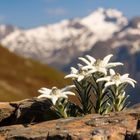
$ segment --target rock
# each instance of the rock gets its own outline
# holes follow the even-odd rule
[[[26,99],[21,101],[8,103],[0,103],[0,126],[16,124],[22,124],[36,122],[40,122],[45,120],[56,119],[59,117],[52,111],[51,106],[52,108],[52,104],[49,100],[45,99],[41,99],[33,98],[31,99]]]
[[[134,139],[136,140],[140,140],[140,130],[137,130],[134,135]]]
[[[15,109],[11,106],[10,105],[9,103],[1,102],[0,105],[0,127],[2,124],[3,126],[5,122],[9,123],[10,119],[14,113]],[[8,120],[8,118],[9,118],[9,119]]]
[[[134,107],[121,112],[112,113],[102,116],[97,114],[93,114],[87,115],[83,117],[72,117],[65,119],[58,119],[47,121],[43,121],[42,116],[40,116],[45,114],[43,113],[49,113],[51,107],[51,103],[49,101],[45,100],[39,100],[35,98],[31,99],[28,99],[23,101],[11,103],[10,102],[9,107],[15,108],[14,113],[15,111],[15,115],[14,116],[18,119],[15,122],[4,125],[0,127],[0,139],[7,140],[63,140],[140,140],[140,116],[140,105],[138,105]],[[36,119],[33,119],[32,123],[30,123],[33,116]],[[9,103],[4,103],[7,104]],[[4,111],[3,112],[5,115]]]

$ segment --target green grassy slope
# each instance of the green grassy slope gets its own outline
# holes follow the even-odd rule
[[[57,86],[61,88],[62,87],[69,83],[68,81],[64,80],[64,74],[54,69],[35,61],[28,59],[22,58],[10,52],[6,49],[1,46],[0,47],[0,101],[11,101],[20,100],[25,98],[34,97],[32,96],[37,96],[40,94],[36,91],[43,86],[51,88],[53,86]]]

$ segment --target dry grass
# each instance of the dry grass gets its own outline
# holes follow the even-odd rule
[[[47,87],[57,86],[61,88],[71,82],[64,80],[64,74],[54,69],[49,67],[46,65],[41,64],[38,62],[28,59],[22,58],[10,52],[6,49],[1,46],[0,47],[0,101],[11,101],[20,100],[25,98],[34,97],[32,96],[37,96],[40,94],[36,92],[39,88],[44,86]]]

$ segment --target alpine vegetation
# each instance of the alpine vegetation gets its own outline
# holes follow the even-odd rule
[[[88,114],[94,113],[105,114],[111,112],[124,110],[127,106],[128,105],[126,101],[129,96],[130,95],[126,95],[126,91],[125,91],[128,84],[129,84],[133,87],[135,87],[136,81],[131,78],[129,78],[129,74],[124,74],[122,75],[117,72],[116,73],[114,69],[112,69],[118,66],[122,66],[123,64],[119,62],[110,62],[110,60],[113,55],[112,54],[108,55],[102,59],[96,59],[89,55],[84,56],[86,57],[79,57],[79,60],[82,62],[77,64],[78,68],[71,67],[71,73],[65,76],[65,78],[69,78],[73,80],[73,85],[69,86],[66,86],[66,87],[62,89],[58,89],[57,87],[52,87],[52,89],[42,88],[38,91],[43,94],[37,97],[40,98],[44,97],[50,99],[52,103],[54,110],[61,119],[61,117],[66,118],[72,116],[76,117],[77,116],[82,116]],[[77,95],[78,98],[80,102],[80,104],[78,105],[68,100],[68,96],[66,95]],[[71,88],[75,89],[76,93],[69,91]]]
[[[54,108],[59,117],[62,117],[67,118],[69,116],[67,112],[68,108],[68,107],[70,104],[67,99],[69,97],[66,95],[74,95],[76,94],[68,90],[76,86],[72,85],[61,89],[59,89],[56,87],[52,87],[52,89],[49,89],[44,87],[38,90],[38,92],[42,93],[43,94],[37,97],[39,98],[43,98],[41,97],[47,98],[51,100],[54,106]]]

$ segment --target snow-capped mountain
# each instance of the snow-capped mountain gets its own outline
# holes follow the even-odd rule
[[[58,23],[48,25],[26,30],[20,29],[13,30],[9,33],[5,35],[4,28],[0,28],[0,43],[11,51],[23,56],[32,58],[53,66],[64,71],[68,72],[71,66],[77,63],[77,57],[82,55],[89,54],[96,58],[100,58],[105,56],[111,53],[114,54],[114,61],[119,61],[125,63],[125,68],[119,70],[125,72],[129,72],[131,77],[135,79],[138,83],[135,91],[132,91],[133,95],[131,96],[132,100],[132,104],[140,101],[140,94],[138,93],[140,89],[140,84],[139,86],[140,80],[140,17],[135,18],[129,21],[123,15],[121,12],[114,9],[104,9],[100,8],[95,11],[86,17],[81,18],[77,18],[70,20],[64,20]]]
[[[54,66],[61,67],[64,65],[69,63],[72,59],[78,55],[80,55],[84,52],[90,50],[93,45],[98,41],[101,41],[106,40],[110,38],[117,32],[121,30],[128,24],[128,22],[121,12],[114,9],[106,9],[100,8],[86,17],[82,18],[77,18],[70,20],[64,20],[58,23],[27,30],[19,30],[15,31],[7,36],[3,39],[1,41],[2,45],[6,47],[11,51],[26,57],[30,57],[38,60],[44,63],[46,63]]]
[[[18,30],[20,28],[9,25],[0,24],[0,40],[6,37],[7,36],[11,33]]]
[[[83,24],[89,28],[96,36],[98,36],[99,39],[103,40],[103,39],[105,40],[111,37],[113,33],[119,31],[123,26],[127,25],[128,21],[127,21],[126,17],[124,17],[122,13],[114,9],[110,9],[106,10],[102,8],[99,8],[99,9],[88,16],[82,19],[81,22]],[[105,37],[104,35],[105,33]]]

